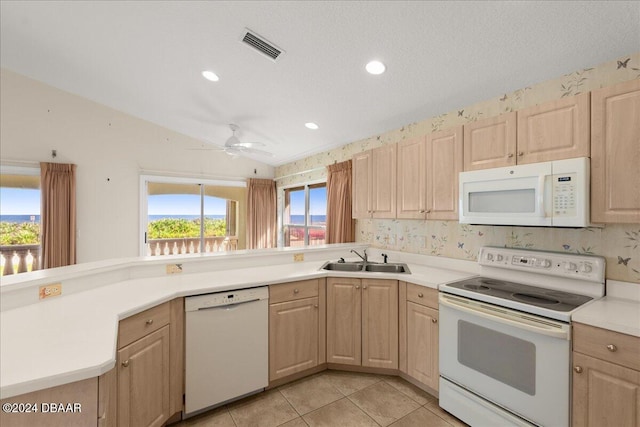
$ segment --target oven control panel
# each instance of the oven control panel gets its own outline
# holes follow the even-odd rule
[[[480,265],[516,270],[527,271],[535,273],[600,282],[604,282],[604,273],[605,261],[603,257],[586,255],[527,250],[523,249],[488,247],[481,247],[478,261]]]

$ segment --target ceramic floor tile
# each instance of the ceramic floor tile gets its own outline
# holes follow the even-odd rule
[[[393,387],[421,405],[424,405],[436,399],[435,397],[422,390],[405,380],[399,377],[385,377],[384,381],[391,385]]]
[[[290,385],[284,386],[279,389],[282,394],[300,415],[303,415],[314,410],[340,399],[344,397],[342,393],[330,383],[324,375],[318,375],[298,381]]]
[[[271,427],[278,426],[299,417],[299,415],[278,390],[271,390],[230,405],[229,411],[237,427]]]
[[[359,391],[349,396],[349,399],[370,416],[379,424],[383,426],[387,426],[417,409],[420,405],[390,385],[384,380],[369,387]]]
[[[236,426],[226,406],[206,412],[207,413],[188,419],[176,425],[180,427],[234,427]]]
[[[308,427],[307,423],[300,417],[297,418],[283,424],[278,427]]]
[[[346,396],[365,388],[382,380],[377,375],[369,374],[341,371],[326,371],[323,375],[333,386]]]
[[[440,417],[423,407],[422,407],[414,411],[390,425],[393,427],[452,427],[450,424]]]
[[[446,421],[453,426],[458,427],[465,427],[468,425],[456,418],[440,407],[437,399],[424,406],[424,408],[432,412],[438,416]]]
[[[379,427],[376,422],[347,398],[339,400],[303,416],[304,421],[311,427]]]

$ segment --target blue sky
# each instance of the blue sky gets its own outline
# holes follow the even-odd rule
[[[321,187],[319,188],[312,188],[310,191],[310,215],[326,215],[326,187]],[[304,196],[304,190],[294,191],[290,193],[291,215],[303,215],[305,207]]]
[[[0,190],[0,215],[40,215],[40,189],[22,189],[3,187]]]

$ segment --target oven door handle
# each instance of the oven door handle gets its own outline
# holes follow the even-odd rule
[[[564,328],[565,325],[549,320],[538,321],[534,315],[524,317],[513,314],[509,311],[498,308],[494,309],[482,303],[470,302],[446,295],[441,293],[439,299],[441,305],[510,326],[555,338],[569,340],[570,334],[568,327]]]

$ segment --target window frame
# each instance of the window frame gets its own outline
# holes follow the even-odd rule
[[[232,180],[210,179],[194,177],[174,176],[166,175],[140,174],[139,197],[140,214],[139,219],[139,256],[146,256],[146,235],[148,224],[148,182],[163,184],[185,184],[200,185],[200,213],[201,219],[204,215],[204,192],[205,186],[234,187],[247,188],[247,181]],[[204,221],[201,221],[200,240],[200,245],[203,246],[204,234]],[[230,226],[227,220],[227,228]]]
[[[326,224],[322,226],[309,224],[310,215],[309,211],[310,205],[310,191],[312,188],[327,187],[327,181],[325,179],[306,182],[288,185],[280,188],[282,192],[282,204],[280,212],[281,223],[279,229],[279,239],[282,244],[282,247],[293,247],[291,246],[285,246],[285,228],[292,226],[298,227],[302,227],[302,225],[298,224],[285,223],[287,204],[287,192],[294,190],[304,190],[305,199],[304,230],[304,247],[309,246],[309,229],[321,229],[325,230],[325,245],[326,243]]]

